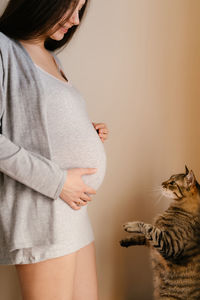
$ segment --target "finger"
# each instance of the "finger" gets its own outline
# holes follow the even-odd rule
[[[100,138],[103,143],[106,139]]]
[[[99,134],[100,138],[107,139],[107,135],[105,134],[100,134],[100,136]]]
[[[107,133],[101,133],[103,132],[99,133],[99,135],[103,136],[107,136]]]
[[[107,139],[105,138],[104,138],[100,137],[101,140],[104,144],[104,141]]]
[[[86,186],[86,188],[85,193],[94,194],[96,194],[96,190],[95,190],[88,186]]]
[[[81,175],[86,174],[92,174],[97,172],[97,168],[80,168]]]
[[[80,198],[85,201],[91,201],[91,198],[85,193],[83,193]]]
[[[80,207],[73,202],[72,202],[69,204],[71,208],[75,210],[78,210],[82,207]]]
[[[106,124],[104,123],[97,123],[95,126],[96,129],[107,128]]]
[[[100,129],[99,131],[100,133],[104,133],[107,134],[108,132],[108,130],[106,129]]]
[[[83,206],[87,204],[87,201],[83,201],[80,197],[80,199],[78,199],[75,203],[78,207]]]

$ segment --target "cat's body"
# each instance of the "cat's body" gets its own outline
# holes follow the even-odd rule
[[[173,175],[170,179],[162,184],[169,196],[175,200],[166,211],[155,219],[154,225],[148,224],[141,222],[129,222],[124,225],[124,229],[129,232],[133,233],[130,238],[125,239],[120,242],[122,246],[126,247],[134,245],[145,245],[151,247],[151,253],[154,281],[154,299],[165,299],[195,300],[200,299],[200,188],[191,170],[190,174],[186,166],[186,174]],[[175,185],[168,186],[173,181]]]

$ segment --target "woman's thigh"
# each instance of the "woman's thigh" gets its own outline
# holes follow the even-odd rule
[[[31,264],[21,264],[15,265],[19,279],[23,298],[23,300],[72,300],[73,290],[73,283],[75,272],[76,261],[77,251],[74,253],[59,257]]]
[[[98,300],[98,283],[97,279],[96,260],[95,244],[93,242],[88,245],[82,248],[77,252],[76,263],[76,267],[74,281],[74,285],[73,300]]]

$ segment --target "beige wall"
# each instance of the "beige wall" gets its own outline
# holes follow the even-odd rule
[[[100,285],[100,300],[152,300],[152,289],[151,269],[148,249],[138,247],[125,249],[119,246],[119,240],[126,235],[121,228],[121,224],[129,220],[142,220],[146,222],[151,222],[154,216],[166,208],[169,201],[163,197],[159,200],[160,194],[155,189],[159,188],[160,183],[174,173],[183,172],[185,163],[192,168],[199,180],[200,148],[200,126],[199,122],[200,110],[200,4],[199,0],[100,0],[92,0],[87,17],[69,46],[58,55],[63,63],[65,71],[69,78],[77,87],[86,99],[91,120],[95,122],[106,122],[110,131],[109,140],[104,144],[107,155],[107,171],[104,182],[90,205],[89,210],[96,237],[98,270]],[[10,294],[10,286],[14,286],[13,293],[20,294],[13,267],[6,266],[0,268],[0,288],[5,294],[3,300],[13,300],[18,298]]]

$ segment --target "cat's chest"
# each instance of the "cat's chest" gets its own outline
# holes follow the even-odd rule
[[[158,271],[165,270],[166,272],[170,271],[172,263],[167,260],[152,246],[150,247],[151,257],[152,265],[153,269]]]

